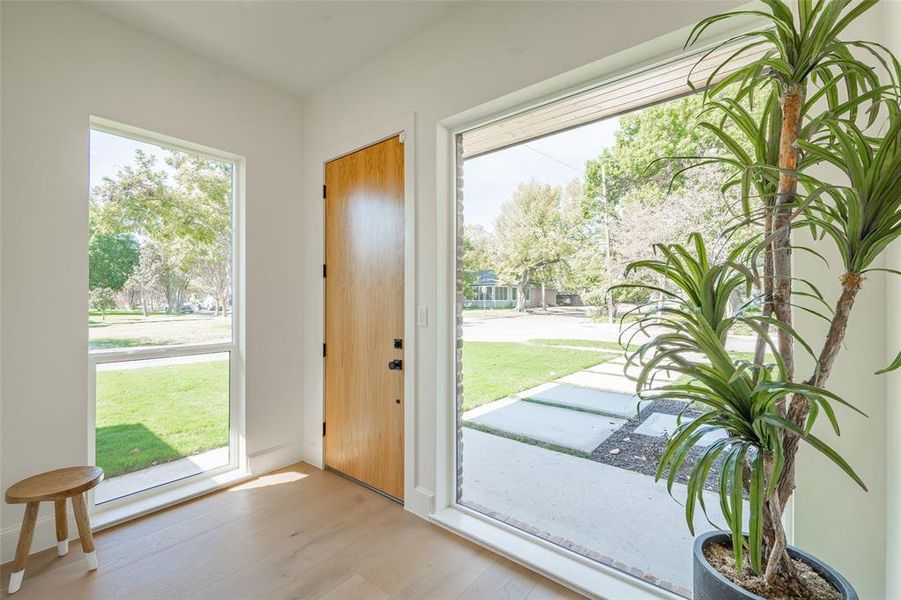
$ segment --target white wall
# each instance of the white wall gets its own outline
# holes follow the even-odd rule
[[[440,248],[442,216],[436,207],[443,190],[445,161],[441,126],[449,117],[674,30],[723,8],[712,2],[608,2],[592,4],[519,4],[514,11],[502,4],[460,8],[448,19],[309,98],[305,108],[306,156],[305,178],[313,184],[320,182],[322,166],[316,160],[323,150],[405,113],[416,112],[417,271],[415,288],[418,306],[427,306],[433,318],[428,327],[417,330],[417,385],[416,486],[434,491],[442,486],[436,479],[436,415],[444,398],[436,399],[436,384],[446,352],[438,347],[435,324],[439,285],[436,274],[447,249]],[[858,587],[862,598],[884,598],[885,560],[885,380],[871,376],[886,361],[886,288],[883,276],[872,275],[860,297],[845,351],[837,363],[831,383],[870,414],[870,420],[843,413],[843,437],[834,441],[871,486],[869,495],[858,490],[834,467],[807,450],[801,454],[795,525],[796,543],[832,562]],[[308,312],[305,360],[305,448],[310,461],[321,457],[319,425],[321,418],[321,295],[316,293]],[[311,289],[321,290],[322,210],[314,184],[309,186],[304,279]],[[798,269],[807,272],[831,299],[837,292],[839,270],[829,271],[804,256],[796,257]],[[878,39],[884,35],[881,7],[854,32],[863,38]],[[808,332],[817,327],[811,318],[799,314],[799,327]]]
[[[886,413],[887,441],[887,491],[886,510],[887,514],[886,541],[886,598],[901,598],[901,369],[887,375]],[[886,364],[901,351],[901,276],[888,276],[885,297],[887,311],[886,344]],[[885,43],[897,56],[901,56],[901,0],[884,3],[885,15],[883,19]],[[901,271],[901,242],[896,242],[887,253],[887,266]]]
[[[2,486],[39,471],[86,462],[88,372],[86,307],[87,287],[89,115],[96,115],[245,156],[246,160],[246,443],[252,469],[263,469],[293,462],[299,457],[302,322],[301,233],[303,217],[299,166],[302,162],[302,102],[74,3],[2,3],[2,303]],[[21,513],[19,507],[2,506],[3,549],[8,552],[7,538],[14,538]]]
[[[896,460],[887,444],[887,423],[897,409],[886,391],[890,379],[898,376],[875,376],[873,372],[886,365],[888,349],[899,349],[898,338],[893,341],[887,322],[898,317],[898,308],[897,283],[882,273],[874,272],[867,275],[852,314],[844,347],[836,361],[828,387],[868,414],[867,419],[842,408],[837,410],[842,430],[841,437],[836,437],[824,419],[817,425],[817,433],[843,455],[867,484],[869,492],[863,491],[826,458],[808,447],[799,454],[797,488],[794,503],[794,523],[795,543],[825,559],[852,581],[863,599],[886,599],[886,567],[887,487],[886,471],[888,462]],[[833,305],[840,292],[841,263],[828,243],[819,244],[832,265],[831,271],[819,259],[803,253],[795,253],[796,275],[809,277]],[[891,3],[883,2],[867,13],[845,33],[845,38],[884,41],[886,24],[892,23],[889,14]],[[799,330],[808,339],[822,340],[823,322],[796,311]],[[897,244],[875,266],[899,269]],[[798,378],[810,375],[810,361],[804,361]]]

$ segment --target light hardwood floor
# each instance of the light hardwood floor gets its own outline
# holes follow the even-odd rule
[[[577,594],[543,577],[404,511],[399,505],[338,476],[301,463],[234,487],[96,534],[95,542],[100,568],[88,574],[79,544],[73,540],[68,556],[57,558],[55,547],[31,556],[21,590],[11,597],[18,600],[63,598],[132,599],[158,598],[197,599],[253,598],[278,599],[312,598],[349,599],[416,598],[519,599],[579,598]],[[4,598],[11,564],[2,567]]]

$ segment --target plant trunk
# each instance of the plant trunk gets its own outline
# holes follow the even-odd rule
[[[780,134],[779,161],[780,172],[777,193],[766,219],[772,219],[770,246],[766,250],[772,260],[771,283],[765,282],[764,291],[769,287],[772,300],[769,304],[776,319],[790,327],[792,322],[791,305],[792,295],[791,234],[791,221],[797,194],[798,140],[801,125],[804,96],[802,85],[792,84],[784,92],[782,98],[782,126]],[[766,545],[765,562],[766,566],[765,575],[769,584],[773,584],[781,572],[793,578],[782,522],[784,507],[788,497],[779,485],[767,502],[764,535]],[[793,341],[790,335],[779,327],[777,332],[778,350],[784,364],[786,381],[793,381],[794,375]],[[777,409],[780,415],[786,415],[785,397],[777,402]],[[755,347],[755,361],[759,357],[762,363],[765,348]],[[784,479],[785,469],[779,483]],[[786,449],[786,463],[789,454]]]
[[[767,550],[764,575],[769,584],[773,584],[780,574],[790,578],[795,578],[796,574],[793,564],[787,550],[788,546],[787,539],[782,522],[782,517],[784,510],[784,504],[780,499],[778,487],[767,500],[764,512],[764,539]],[[773,456],[771,452],[764,456],[764,468],[767,480],[771,479],[773,472]]]
[[[842,345],[846,332],[849,317],[857,295],[862,285],[863,278],[859,273],[847,272],[841,278],[842,292],[836,306],[827,336],[817,362],[817,367],[814,374],[806,383],[822,388],[827,381],[836,357]],[[779,484],[779,494],[781,498],[788,499],[795,489],[795,460],[798,447],[799,437],[785,432],[783,440],[785,455],[784,469]],[[802,394],[794,394],[787,417],[802,428],[810,409],[808,400]]]
[[[762,315],[765,317],[771,317],[773,310],[773,259],[772,244],[767,242],[764,252],[764,274],[762,284],[762,289],[764,301],[762,308]],[[763,365],[765,361],[765,357],[768,346],[763,336],[758,336],[756,341],[754,359],[755,365]],[[769,239],[772,234],[773,224],[773,217],[771,207],[768,207],[765,217],[764,226],[764,239]],[[763,328],[767,333],[769,330],[769,324],[763,324]]]
[[[546,310],[547,307],[546,302],[546,296],[545,283],[546,282],[542,281],[541,286],[541,302],[542,310]]]
[[[803,88],[798,84],[793,84],[785,92],[782,99],[782,110],[783,118],[780,139],[780,152],[779,163],[780,171],[773,226],[773,310],[778,320],[790,326],[792,322],[791,306],[792,296],[791,234],[791,218],[797,194],[798,141],[801,124],[801,115],[804,99]],[[785,365],[785,376],[787,381],[793,381],[794,373],[794,361],[792,339],[788,333],[780,329],[777,334],[779,351]],[[781,406],[784,415],[784,400]]]

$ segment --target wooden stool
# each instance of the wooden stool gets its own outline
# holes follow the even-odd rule
[[[15,593],[20,588],[31,545],[40,501],[54,501],[57,545],[58,556],[62,556],[68,553],[68,526],[66,506],[66,499],[71,498],[77,526],[88,569],[93,572],[98,566],[84,493],[97,485],[103,479],[103,471],[100,467],[80,466],[54,470],[27,478],[14,484],[7,489],[5,497],[7,503],[26,503],[25,514],[21,528],[12,572],[10,578],[8,593]]]

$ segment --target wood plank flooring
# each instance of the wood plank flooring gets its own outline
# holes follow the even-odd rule
[[[100,567],[94,574],[86,571],[80,546],[73,539],[68,556],[57,558],[55,547],[31,556],[21,590],[11,597],[19,600],[90,599],[295,599],[308,598],[377,600],[387,598],[482,599],[524,599],[579,598],[577,594],[535,573],[404,511],[399,505],[334,474],[301,463],[251,481],[96,534],[95,541]],[[7,562],[0,571],[4,598],[11,564]]]

